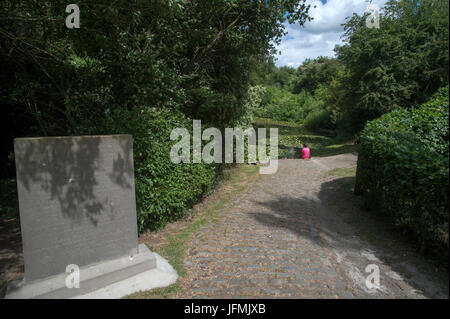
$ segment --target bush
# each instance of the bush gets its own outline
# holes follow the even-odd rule
[[[261,88],[249,88],[250,80],[249,75],[255,62],[266,58],[274,45],[283,35],[283,21],[303,23],[307,20],[308,6],[297,7],[294,0],[281,1],[277,6],[266,6],[262,3],[218,1],[113,1],[107,6],[84,2],[82,10],[82,28],[75,31],[67,28],[62,22],[67,16],[61,9],[67,5],[63,0],[33,2],[1,1],[0,16],[9,18],[0,20],[0,103],[2,107],[0,126],[3,130],[0,136],[7,145],[0,153],[0,173],[4,176],[15,176],[7,156],[13,152],[13,137],[40,136],[118,134],[130,134],[134,137],[135,173],[139,230],[160,228],[168,221],[178,216],[198,199],[213,182],[217,166],[203,164],[175,165],[170,162],[170,131],[176,127],[190,127],[192,119],[199,119],[206,125],[221,128],[251,123],[253,110],[259,106]]]
[[[182,113],[167,109],[146,108],[131,111],[119,110],[109,116],[107,126],[111,132],[133,134],[137,214],[138,228],[140,232],[145,229],[160,229],[168,222],[179,218],[185,210],[195,204],[199,199],[211,186],[215,180],[217,164],[195,164],[191,163],[175,164],[170,161],[170,150],[176,142],[169,139],[172,129],[179,127],[187,128],[192,134],[192,120],[187,119]]]
[[[439,90],[430,101],[417,108],[393,111],[367,124],[361,134],[361,142],[359,153],[355,193],[363,193],[367,208],[378,208],[392,217],[395,224],[410,232],[420,242],[422,249],[429,248],[437,249],[447,256],[449,245],[448,232],[449,210],[449,134],[448,119],[449,113],[448,87]]]
[[[303,91],[298,94],[293,94],[290,92],[272,86],[267,88],[261,102],[261,108],[256,113],[257,116],[281,121],[298,122],[303,122],[308,115],[312,112],[317,112],[323,108],[321,101],[316,100],[310,92]]]
[[[304,121],[304,126],[309,130],[313,131],[317,131],[321,129],[333,129],[334,127],[331,116],[330,112],[324,109],[320,110],[315,110],[308,114]]]

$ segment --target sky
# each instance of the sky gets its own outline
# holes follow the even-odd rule
[[[302,27],[297,24],[284,23],[288,33],[277,47],[281,54],[276,56],[277,60],[275,62],[277,66],[285,66],[298,67],[305,59],[309,58],[313,59],[319,56],[334,56],[334,48],[336,44],[342,44],[343,27],[340,25],[345,22],[345,18],[352,15],[355,12],[362,15],[370,2],[366,0],[307,0],[307,4],[311,4],[310,14],[314,19],[308,22]],[[384,0],[373,0],[372,4],[377,5],[380,9],[388,1]],[[316,8],[312,8],[315,4]]]

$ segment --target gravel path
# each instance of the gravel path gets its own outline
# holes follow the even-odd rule
[[[222,211],[219,220],[203,229],[192,242],[186,262],[188,273],[182,284],[183,292],[177,297],[190,298],[418,298],[435,297],[448,298],[448,287],[436,287],[426,275],[416,273],[416,277],[422,280],[421,290],[413,280],[405,280],[405,274],[400,274],[382,260],[377,254],[350,232],[343,230],[342,221],[335,216],[328,218],[333,212],[323,193],[324,172],[337,167],[350,167],[355,165],[357,157],[351,153],[324,159],[300,160],[296,159],[280,160],[278,172],[273,175],[265,175],[228,209]],[[368,289],[365,283],[370,273],[365,271],[369,264],[375,264],[380,271],[380,289]],[[414,273],[415,268],[408,273]]]

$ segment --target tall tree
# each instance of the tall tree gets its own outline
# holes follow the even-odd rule
[[[80,3],[80,29],[68,29],[65,24],[67,2],[61,0],[51,1],[28,0],[19,2],[7,0],[0,2],[0,66],[3,72],[0,76],[0,100],[3,110],[1,126],[6,132],[1,136],[10,147],[3,149],[2,162],[12,150],[12,137],[31,135],[60,135],[126,132],[127,123],[121,124],[125,112],[135,115],[130,118],[138,118],[150,110],[170,109],[184,114],[186,118],[197,118],[219,127],[230,125],[246,114],[246,105],[252,61],[266,58],[284,34],[284,21],[303,24],[308,18],[308,6],[301,0],[250,1],[246,0],[138,0],[100,1]]]
[[[326,85],[330,83],[337,75],[339,71],[342,67],[339,61],[333,58],[325,57],[321,56],[316,59],[308,59],[303,62],[303,64],[298,67],[297,72],[297,77],[293,89],[293,93],[300,93],[303,89],[311,93],[319,87],[319,85]]]
[[[368,28],[365,23],[365,16],[354,14],[344,25],[347,44],[336,48],[338,58],[345,66],[347,71],[340,81],[337,90],[343,93],[335,105],[344,125],[355,130],[361,129],[366,121],[377,117],[396,108],[409,107],[425,101],[428,97],[440,87],[448,83],[449,43],[448,26],[449,28],[448,1],[444,0],[403,0],[399,1],[391,0],[384,7],[381,15],[379,28]]]

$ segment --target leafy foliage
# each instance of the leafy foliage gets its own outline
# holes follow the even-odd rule
[[[304,120],[304,127],[311,131],[330,130],[334,129],[335,127],[334,123],[332,122],[332,118],[330,113],[327,109],[323,108],[321,109],[317,109],[312,111],[308,114]]]
[[[411,107],[423,103],[439,88],[448,84],[449,76],[449,34],[448,0],[389,0],[382,10],[380,17],[380,28],[367,28],[366,23],[366,15],[355,14],[344,23],[344,45],[335,47],[336,58],[322,57],[306,60],[296,69],[289,67],[276,67],[272,60],[257,64],[250,75],[252,85],[261,85],[268,88],[266,96],[263,100],[264,111],[258,113],[259,116],[302,123],[314,130],[337,128],[341,136],[351,136],[356,132],[360,132],[365,123],[393,110]],[[304,99],[304,92],[309,93],[313,99]]]
[[[167,0],[105,1],[86,2],[80,5],[80,29],[67,29],[65,23],[67,1],[11,1],[0,2],[0,99],[3,115],[1,119],[2,138],[8,147],[2,149],[1,159],[2,177],[15,175],[10,163],[13,137],[128,133],[133,135],[135,152],[136,184],[139,229],[161,227],[167,221],[180,216],[184,208],[194,203],[212,184],[221,167],[203,164],[175,165],[170,162],[170,133],[173,128],[182,127],[188,128],[193,119],[200,119],[203,124],[221,129],[243,123],[251,122],[252,110],[258,107],[258,89],[250,89],[250,73],[255,61],[265,60],[284,34],[284,22],[303,24],[308,18],[308,7],[303,0],[278,0],[269,2],[241,0],[188,1]]]
[[[326,57],[321,56],[316,59],[307,59],[300,65],[296,71],[296,78],[292,90],[293,93],[299,93],[303,90],[313,93],[320,85],[325,85],[329,83],[337,76],[339,72],[343,67],[337,59]]]
[[[341,73],[338,82],[330,86],[331,94],[327,103],[333,107],[341,128],[353,131],[358,131],[363,128],[366,121],[371,120],[398,108],[406,108],[423,103],[440,87],[448,84],[449,49],[448,34],[449,21],[448,10],[448,1],[391,0],[386,4],[380,17],[380,28],[367,28],[365,24],[365,16],[354,15],[344,24],[346,44],[336,48],[337,57],[345,67],[345,72]]]
[[[158,229],[162,227],[168,222],[180,217],[186,209],[196,203],[214,182],[218,168],[213,164],[200,163],[200,164],[187,163],[180,165],[172,163],[170,157],[170,152],[174,142],[168,138],[173,128],[178,127],[186,128],[192,136],[192,122],[186,119],[181,112],[165,109],[148,108],[142,107],[137,117],[134,112],[118,109],[109,115],[106,126],[109,132],[132,134],[134,141],[134,151],[137,215],[138,227],[139,231],[146,229]]]
[[[282,121],[303,122],[308,115],[313,111],[317,111],[323,108],[319,101],[313,98],[313,95],[303,90],[300,94],[294,94],[279,88],[272,86],[268,86],[261,102],[261,108],[257,111],[256,115],[260,117],[269,118]]]
[[[449,101],[448,86],[439,90],[432,99],[418,108],[396,110],[368,123],[362,132],[359,153],[355,192],[364,194],[366,204],[368,208],[378,207],[391,216],[397,225],[407,229],[418,238],[423,247],[433,247],[441,249],[443,253],[448,254],[449,186]]]

